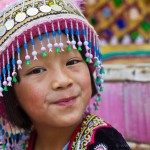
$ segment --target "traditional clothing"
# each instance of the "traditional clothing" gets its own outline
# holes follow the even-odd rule
[[[10,4],[2,10],[0,10],[0,97],[0,114],[2,118],[0,125],[0,142],[3,150],[33,150],[36,137],[36,132],[31,131],[32,123],[25,120],[27,117],[26,113],[22,110],[17,102],[15,95],[9,96],[7,93],[19,79],[17,77],[18,70],[23,69],[21,53],[23,47],[25,54],[24,58],[26,65],[30,65],[32,59],[38,62],[38,53],[35,48],[36,42],[40,43],[40,51],[43,58],[52,53],[64,53],[64,43],[62,43],[62,33],[67,37],[66,44],[67,42],[67,51],[76,50],[80,52],[84,49],[85,56],[83,57],[90,68],[91,72],[95,71],[95,87],[97,91],[97,96],[93,105],[97,110],[98,104],[101,100],[101,92],[103,91],[102,82],[103,84],[102,74],[105,72],[101,61],[102,57],[100,50],[100,41],[96,32],[86,19],[79,8],[78,1],[76,3],[71,0],[10,0]],[[108,150],[124,150],[130,149],[120,134],[112,127],[94,115],[88,114],[74,132],[69,142],[64,149],[73,150]],[[44,35],[48,45],[43,45],[43,37]],[[5,123],[11,125],[9,130],[5,129]],[[38,37],[38,41],[35,42],[35,37]],[[28,48],[30,43],[30,49]]]
[[[92,114],[87,114],[89,115],[86,115],[81,124],[77,127],[72,136],[67,146],[66,150],[130,150],[129,146],[128,145],[120,133],[110,125],[108,124],[98,117]],[[33,131],[28,142],[28,145],[27,150],[33,150],[35,141],[36,139],[36,133],[37,132]]]

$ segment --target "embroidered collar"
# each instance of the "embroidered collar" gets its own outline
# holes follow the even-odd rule
[[[99,128],[106,127],[110,127],[110,125],[106,124],[103,120],[92,114],[88,114],[83,120],[81,124],[79,124],[79,125],[76,129],[72,135],[72,136],[69,143],[68,142],[66,146],[65,146],[63,150],[68,150],[66,149],[71,150],[82,149],[86,149],[88,145],[94,142],[94,140],[95,130]],[[29,142],[27,149],[28,150],[32,150],[34,146],[36,135],[35,130],[33,133],[32,131]]]

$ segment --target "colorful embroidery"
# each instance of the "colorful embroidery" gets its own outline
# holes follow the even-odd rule
[[[103,120],[92,114],[88,114],[90,115],[87,115],[86,120],[84,120],[82,124],[81,129],[77,134],[74,141],[72,145],[72,149],[74,150],[76,149],[80,149],[85,150],[89,142],[91,142],[92,139],[90,138],[92,138],[93,130],[97,128],[98,127],[100,127],[107,126],[107,125]]]
[[[97,145],[94,149],[95,150],[108,150],[107,146],[103,144],[101,144]]]

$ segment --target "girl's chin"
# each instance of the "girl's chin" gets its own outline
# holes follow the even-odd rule
[[[82,120],[82,116],[78,117],[74,118],[76,117],[73,118],[71,117],[64,120],[62,120],[62,124],[61,125],[68,127],[68,126],[72,126],[80,124]]]

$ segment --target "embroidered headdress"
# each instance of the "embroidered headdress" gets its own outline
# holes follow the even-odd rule
[[[104,73],[103,67],[101,63],[101,57],[99,40],[98,36],[92,26],[88,22],[84,16],[79,8],[81,1],[65,0],[9,0],[10,2],[8,5],[8,1],[4,0],[1,2],[0,13],[0,97],[0,115],[2,119],[2,125],[0,125],[0,141],[3,147],[19,149],[19,146],[23,148],[25,145],[23,144],[27,136],[28,135],[21,130],[19,135],[15,133],[13,128],[11,133],[4,129],[5,120],[9,121],[5,110],[3,98],[3,92],[8,92],[8,86],[12,86],[12,83],[17,81],[16,77],[17,73],[16,69],[22,69],[22,61],[20,57],[21,49],[20,47],[23,46],[25,50],[26,54],[25,58],[26,62],[26,65],[30,65],[30,60],[33,59],[36,61],[37,57],[37,52],[35,48],[36,44],[33,37],[38,36],[39,41],[41,44],[41,52],[43,57],[49,56],[51,52],[58,53],[63,52],[63,47],[64,45],[61,40],[62,31],[66,33],[67,39],[66,43],[68,44],[67,51],[75,50],[82,51],[82,46],[85,46],[86,51],[85,55],[86,59],[85,61],[93,66],[94,66],[96,72],[95,83],[98,92],[97,97],[94,103],[96,109],[101,98],[101,94],[100,93],[103,89],[101,85],[103,81],[102,77],[102,73]],[[28,43],[32,45],[32,55],[29,55]],[[43,45],[43,36],[45,36],[47,40],[47,45]],[[55,39],[57,34],[59,36],[59,40]],[[52,44],[50,39],[54,40],[54,44]],[[10,136],[12,140],[10,144],[9,140]],[[75,40],[75,36],[77,37],[78,41]],[[3,6],[7,4],[6,8]],[[9,127],[11,130],[11,123]],[[15,144],[19,142],[21,144]],[[17,54],[17,58],[15,57]]]

